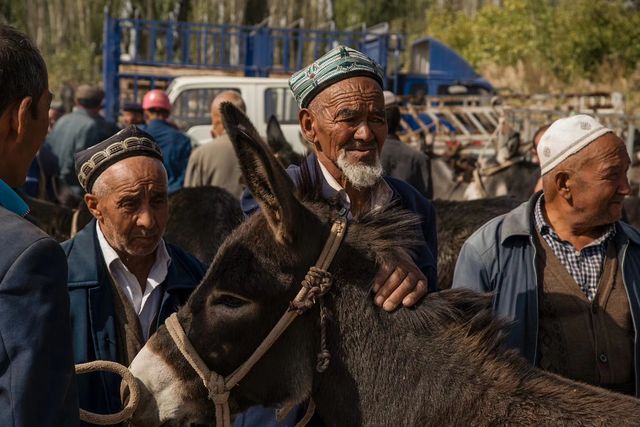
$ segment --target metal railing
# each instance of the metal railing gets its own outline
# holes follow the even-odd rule
[[[386,70],[389,39],[390,35],[357,31],[316,30],[300,28],[272,28],[260,25],[252,26],[149,20],[111,17],[105,8],[103,47],[103,75],[105,91],[105,113],[110,120],[115,119],[121,100],[139,101],[140,87],[154,87],[159,81],[164,85],[178,73],[188,74],[193,70],[207,70],[263,77],[274,74],[289,74],[305,66],[338,44],[345,44],[365,52]],[[124,79],[130,83],[121,84]],[[172,69],[173,73],[163,72]],[[144,80],[142,84],[136,80]]]

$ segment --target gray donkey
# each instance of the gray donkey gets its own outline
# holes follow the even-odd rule
[[[490,297],[463,290],[450,290],[428,295],[415,309],[401,309],[389,314],[372,304],[371,282],[381,259],[396,256],[397,249],[414,246],[416,216],[393,207],[354,220],[330,268],[335,283],[324,299],[331,315],[326,330],[326,345],[331,354],[329,368],[323,373],[316,372],[316,355],[320,346],[319,309],[317,305],[298,318],[229,395],[232,414],[257,404],[272,407],[288,407],[312,397],[324,422],[330,426],[523,425],[635,425],[640,418],[640,400],[573,382],[531,367],[515,353],[502,348],[506,325],[492,316]],[[203,281],[177,316],[191,342],[208,367],[226,377],[245,361],[287,309],[309,267],[314,264],[329,234],[330,225],[338,215],[335,204],[314,198],[313,177],[305,176],[297,194],[291,181],[243,114],[228,104],[223,106],[225,125],[235,147],[247,184],[262,208],[236,229],[220,248]],[[138,426],[175,426],[211,424],[216,415],[203,383],[175,346],[164,326],[152,337],[130,366],[133,374],[139,379],[145,395],[132,422]]]

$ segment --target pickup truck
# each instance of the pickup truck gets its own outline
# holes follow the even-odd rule
[[[240,77],[214,76],[185,76],[175,78],[166,89],[172,104],[172,120],[198,144],[206,143],[211,139],[210,132],[211,124],[210,113],[210,105],[213,98],[219,93],[226,90],[234,90],[239,92],[244,100],[247,108],[247,114],[260,134],[265,135],[269,118],[273,115],[278,119],[285,136],[296,151],[302,153],[305,149],[300,136],[298,121],[298,106],[288,87],[288,78]]]

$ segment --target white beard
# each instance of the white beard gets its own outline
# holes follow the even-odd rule
[[[337,163],[338,166],[347,179],[356,189],[369,188],[376,184],[383,177],[383,168],[381,164],[380,157],[376,154],[375,164],[371,166],[364,164],[352,164],[347,161],[345,150],[340,150],[338,154]]]

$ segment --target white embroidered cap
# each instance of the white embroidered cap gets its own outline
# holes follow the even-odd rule
[[[544,175],[553,169],[563,161],[572,155],[575,154],[601,136],[613,130],[604,126],[592,117],[584,114],[579,114],[572,116],[559,119],[552,124],[544,133],[537,147],[538,156],[540,160],[541,172]]]

